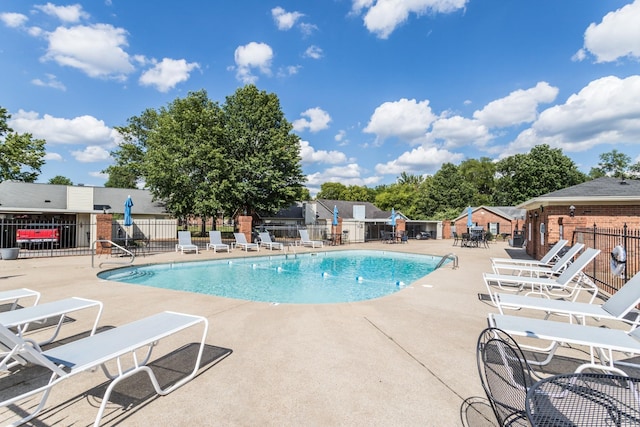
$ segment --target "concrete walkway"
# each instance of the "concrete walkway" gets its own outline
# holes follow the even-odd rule
[[[103,419],[103,425],[282,426],[460,426],[460,408],[466,398],[484,395],[477,374],[475,351],[477,337],[486,324],[487,312],[496,310],[478,297],[486,292],[481,275],[490,270],[490,256],[504,257],[523,252],[509,247],[505,242],[492,243],[488,249],[452,247],[453,240],[412,240],[407,244],[356,244],[323,250],[366,248],[441,255],[453,253],[459,258],[459,268],[443,267],[393,295],[365,302],[319,305],[274,305],[97,280],[98,268],[91,268],[91,257],[77,257],[0,260],[0,290],[27,287],[42,292],[41,303],[71,296],[99,299],[105,305],[100,327],[116,326],[166,309],[202,315],[210,321],[204,367],[195,379],[164,398],[155,396],[146,376],[138,375],[117,387]],[[71,378],[54,389],[45,410],[32,425],[43,426],[83,426],[92,424],[106,383],[101,371]],[[221,258],[229,255],[204,250],[199,255],[172,253],[137,258],[136,264]],[[87,332],[91,321],[80,313],[62,331],[64,337]],[[196,341],[196,334],[185,339],[170,339],[160,344],[156,358],[171,352],[180,345]],[[33,405],[32,401],[0,410],[0,425],[16,419],[15,414]],[[177,365],[157,363],[157,369],[173,370],[181,367],[180,354],[173,352]],[[13,375],[0,377],[2,397],[6,396]],[[246,256],[246,252],[236,249],[230,256]],[[259,255],[269,255],[271,251],[261,250]],[[95,261],[114,260],[103,256]]]

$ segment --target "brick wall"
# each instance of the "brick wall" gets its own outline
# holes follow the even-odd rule
[[[630,228],[635,229],[640,228],[640,205],[580,205],[574,204],[575,208],[574,217],[570,216],[570,205],[558,206],[549,206],[528,211],[526,216],[528,224],[532,225],[531,239],[529,233],[525,233],[525,238],[531,240],[527,243],[526,250],[529,255],[537,259],[541,258],[555,242],[562,238],[572,242],[573,233],[576,228],[593,227],[594,223],[600,228],[622,228],[625,224]],[[541,237],[540,228],[541,223],[545,223],[545,234]]]
[[[485,231],[489,231],[489,223],[498,223],[498,233],[507,233],[512,235],[517,224],[519,229],[521,229],[523,224],[523,220],[511,221],[511,220],[498,215],[486,209],[481,208],[476,210],[472,213],[472,221],[478,225],[483,227]],[[464,217],[455,221],[456,230],[459,235],[467,232],[467,216],[465,215]],[[443,238],[451,238],[451,228],[448,221],[443,222]]]

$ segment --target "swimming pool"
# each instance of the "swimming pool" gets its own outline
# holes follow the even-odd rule
[[[103,272],[97,276],[102,279],[161,288],[180,290],[237,299],[275,303],[294,303],[298,304],[351,302],[377,298],[396,292],[434,270],[442,257],[382,251],[349,250],[269,256],[161,264],[129,267]]]

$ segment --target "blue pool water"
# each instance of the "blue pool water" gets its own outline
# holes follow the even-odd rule
[[[433,271],[441,257],[381,251],[360,251],[339,251],[230,259],[128,267],[100,273],[99,277],[103,279],[141,285],[200,293],[237,299],[277,303],[330,303],[359,301],[377,298],[396,292]]]

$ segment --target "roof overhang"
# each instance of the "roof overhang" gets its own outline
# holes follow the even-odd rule
[[[626,196],[625,197],[612,195],[613,196],[593,197],[561,197],[557,198],[549,197],[542,197],[531,199],[515,207],[528,210],[536,209],[540,207],[553,206],[580,205],[640,205],[640,200],[638,197]]]

